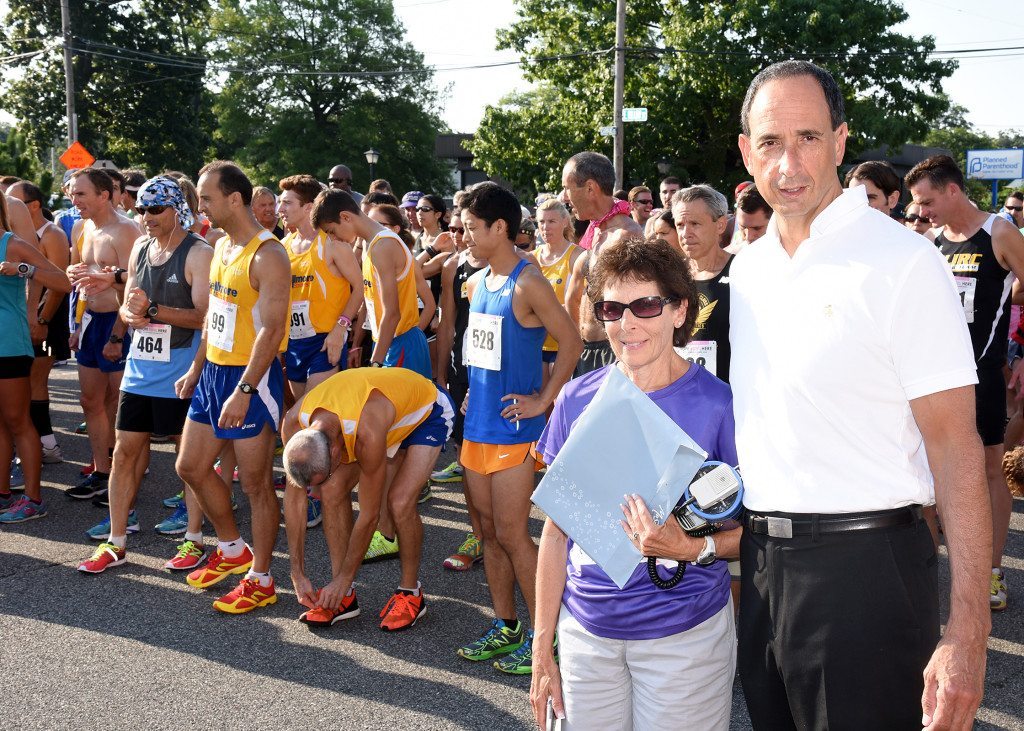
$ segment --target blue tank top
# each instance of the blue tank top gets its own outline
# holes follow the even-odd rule
[[[497,291],[487,290],[486,279],[491,267],[484,270],[483,278],[475,289],[470,306],[470,316],[464,352],[470,360],[469,371],[469,394],[464,431],[465,439],[484,444],[518,444],[536,441],[545,427],[544,414],[517,423],[501,417],[501,411],[512,403],[500,400],[509,393],[530,394],[540,390],[542,385],[542,347],[547,331],[542,327],[524,327],[517,320],[512,308],[515,283],[528,262],[522,260]]]
[[[30,337],[27,316],[26,279],[16,276],[0,276],[0,326],[4,331],[4,337],[0,339],[0,357],[33,356],[33,349]],[[0,261],[6,261],[8,245],[13,233],[7,232],[0,236]]]

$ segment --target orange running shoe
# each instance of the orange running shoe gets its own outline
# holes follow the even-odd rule
[[[249,546],[245,545],[243,552],[236,558],[225,558],[219,547],[204,566],[188,574],[186,583],[196,588],[205,589],[218,583],[231,574],[244,574],[252,567],[253,555]]]
[[[243,578],[232,591],[213,602],[213,608],[226,613],[239,614],[246,613],[256,608],[273,604],[277,601],[273,579],[269,587],[262,587],[257,579]]]
[[[398,590],[389,600],[380,613],[382,620],[380,628],[385,631],[397,631],[409,628],[415,625],[419,618],[426,614],[425,601],[422,590],[418,596]]]
[[[355,590],[349,595],[344,597],[340,606],[336,609],[331,609],[320,607],[315,607],[301,614],[298,620],[311,626],[330,626],[340,621],[357,617],[360,613]]]

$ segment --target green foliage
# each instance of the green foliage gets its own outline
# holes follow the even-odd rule
[[[625,106],[645,106],[651,111],[648,123],[625,124],[625,182],[656,184],[658,158],[672,160],[672,173],[694,182],[707,182],[725,189],[747,177],[736,145],[742,99],[750,81],[765,65],[791,57],[806,58],[830,70],[844,90],[851,133],[848,154],[885,143],[896,146],[921,137],[950,106],[939,85],[956,68],[954,62],[929,60],[933,38],[913,39],[890,30],[908,17],[893,0],[867,0],[853,4],[837,0],[715,0],[699,3],[676,0],[653,0],[629,4],[627,12]],[[564,160],[581,149],[611,152],[611,139],[598,137],[598,127],[613,124],[613,89],[614,3],[583,0],[518,0],[518,21],[499,34],[499,47],[517,50],[525,60],[524,75],[540,89],[536,93],[518,96],[488,109],[472,147],[477,165],[523,189],[554,188]],[[581,49],[599,50],[582,56]]]
[[[35,180],[39,173],[39,163],[26,149],[25,135],[19,130],[0,130],[0,175],[13,175],[26,180]]]
[[[448,166],[434,155],[435,134],[445,129],[435,110],[440,103],[430,88],[431,72],[424,67],[422,56],[403,40],[403,31],[389,0],[221,0],[211,20],[211,37],[219,39],[211,49],[218,60],[237,68],[228,74],[214,108],[219,121],[214,140],[218,156],[234,158],[260,182],[274,188],[279,178],[304,171],[324,179],[331,166],[346,163],[354,173],[354,189],[365,190],[370,178],[363,152],[371,147],[382,153],[375,174],[390,180],[396,191],[415,189],[448,194],[452,186]],[[385,75],[333,75],[333,71],[396,72]]]
[[[1024,147],[1024,133],[1017,130],[1000,131],[996,136],[987,135],[972,126],[962,117],[952,120],[955,126],[941,126],[929,131],[922,139],[921,144],[928,146],[948,149],[960,165],[961,169],[966,170],[966,154],[968,150],[987,149],[1016,148]],[[967,195],[984,210],[991,208],[991,181],[967,180]],[[999,181],[1002,183],[997,199],[1001,205],[1006,195],[1016,189],[1005,184],[1013,181]]]
[[[196,39],[197,30],[206,26],[208,3],[189,0],[141,0],[131,3],[109,3],[90,0],[70,0],[70,12],[76,50],[73,66],[79,139],[96,158],[110,158],[120,165],[142,167],[154,172],[168,167],[193,171],[200,167],[209,145],[212,119],[209,111],[211,100],[203,85],[204,69]],[[6,75],[0,89],[0,104],[22,121],[29,147],[38,157],[54,146],[63,151],[66,136],[63,56],[58,45],[45,54],[20,62],[19,73]],[[60,3],[53,0],[10,0],[3,31],[3,46],[14,54],[42,49],[61,38]]]

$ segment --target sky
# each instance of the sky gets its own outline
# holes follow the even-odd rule
[[[495,104],[509,92],[529,88],[515,65],[484,69],[456,70],[451,67],[518,60],[512,52],[495,50],[497,29],[509,26],[516,19],[515,0],[395,0],[396,13],[406,27],[406,39],[425,55],[426,64],[437,67],[434,83],[438,91],[446,94],[440,114],[454,132],[474,132],[488,104]],[[934,35],[939,50],[1003,46],[1024,46],[1024,14],[1012,9],[1016,6],[994,0],[901,0],[910,17],[897,31],[917,36]],[[988,53],[962,59],[959,68],[943,85],[954,101],[968,108],[968,120],[989,135],[1010,128],[1024,129],[1024,88],[1021,84],[1021,70],[1024,66],[1024,54],[1000,58]],[[0,121],[12,122],[10,116],[0,110]],[[0,13],[6,13],[7,0],[0,0]]]

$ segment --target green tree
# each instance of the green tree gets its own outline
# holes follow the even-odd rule
[[[153,172],[164,168],[198,169],[210,144],[211,96],[204,88],[205,64],[197,38],[210,12],[207,0],[140,0],[134,3],[69,0],[75,54],[73,65],[78,138],[97,158],[109,158],[122,165],[141,166]],[[6,75],[0,87],[0,104],[23,123],[29,148],[39,157],[53,145],[63,148],[66,136],[63,55],[55,39],[61,39],[60,3],[55,0],[9,0],[9,10],[4,22],[2,47],[14,54],[50,48],[41,55],[16,62],[20,72]]]
[[[211,22],[215,57],[230,70],[215,106],[218,122],[215,143],[218,154],[239,161],[258,181],[272,186],[285,175],[303,172],[323,177],[334,164],[345,163],[354,171],[354,188],[365,190],[370,178],[363,154],[370,146],[382,153],[375,173],[390,180],[396,191],[415,189],[447,194],[452,186],[450,167],[434,157],[435,134],[446,129],[436,112],[440,102],[431,90],[431,72],[423,64],[422,56],[406,42],[389,0],[221,0]]]
[[[867,0],[853,5],[839,0],[713,0],[702,3],[677,0],[631,3],[627,11],[625,105],[649,108],[649,122],[625,125],[625,177],[628,182],[656,182],[658,159],[665,158],[672,162],[672,172],[694,182],[704,181],[726,188],[747,177],[736,145],[742,99],[751,78],[768,64],[788,58],[806,58],[830,70],[844,90],[851,133],[848,153],[885,143],[897,145],[923,137],[932,122],[948,109],[948,101],[941,93],[941,80],[953,72],[956,63],[929,59],[934,46],[932,37],[917,39],[895,33],[890,29],[908,16],[893,0]],[[524,59],[524,75],[541,89],[525,105],[520,98],[487,110],[477,139],[471,145],[478,166],[523,188],[532,187],[534,176],[522,177],[522,166],[515,163],[525,152],[504,139],[533,141],[532,159],[561,161],[582,148],[610,151],[611,143],[598,136],[598,126],[612,124],[613,90],[614,2],[594,3],[584,0],[518,0],[519,20],[499,34],[499,47],[517,50]],[[559,113],[559,123],[570,128],[570,140],[555,134],[552,145],[546,147],[544,103]],[[553,187],[559,170],[548,174],[544,186]]]
[[[39,178],[40,166],[38,162],[26,149],[25,135],[18,130],[9,128],[0,129],[0,175],[13,175],[26,180],[35,180]]]

